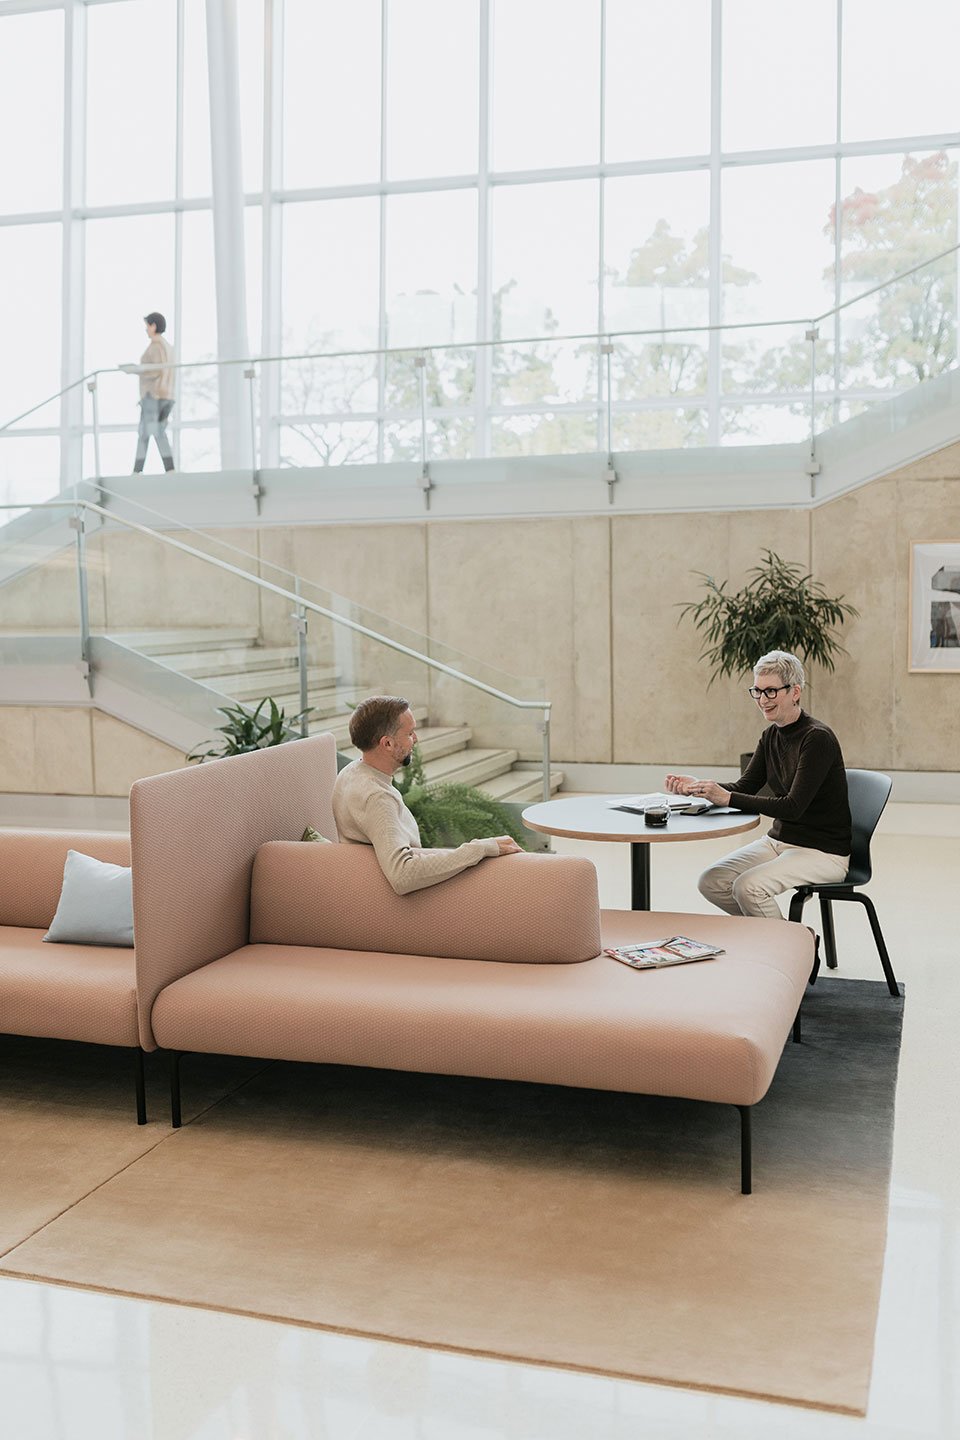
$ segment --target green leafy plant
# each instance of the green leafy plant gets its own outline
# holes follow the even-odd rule
[[[759,657],[775,649],[788,651],[808,663],[816,663],[833,672],[837,655],[844,652],[835,629],[860,613],[842,597],[830,597],[803,567],[786,562],[768,549],[761,563],[750,571],[750,580],[737,592],[728,592],[726,580],[718,584],[713,577],[698,571],[707,594],[699,601],[682,604],[680,620],[689,617],[706,642],[700,656],[711,666],[711,679],[748,674]]]
[[[224,758],[278,745],[300,737],[297,729],[302,719],[312,712],[308,709],[288,718],[272,697],[264,697],[253,711],[243,705],[218,707],[218,712],[226,717],[228,723],[216,729],[224,738],[214,746],[204,749],[198,746],[185,758],[201,763],[208,758]],[[265,707],[269,707],[265,719],[263,715]]]
[[[504,806],[469,785],[450,782],[427,783],[419,748],[415,745],[410,765],[394,783],[417,822],[422,844],[426,848],[453,847],[472,839],[509,834],[522,848],[528,848],[529,835]]]

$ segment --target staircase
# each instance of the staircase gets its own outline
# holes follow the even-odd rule
[[[248,627],[135,631],[115,635],[111,638],[177,673],[202,684],[232,702],[253,705],[270,695],[291,717],[300,711],[300,697],[296,646],[261,646],[257,626]],[[527,803],[542,799],[541,767],[520,760],[516,749],[474,747],[469,724],[430,725],[426,706],[415,704],[411,707],[416,720],[420,750],[427,780],[470,784],[498,801]],[[331,657],[310,662],[308,698],[311,734],[322,730],[334,733],[339,751],[353,760],[358,753],[349,743],[348,725],[352,708],[361,698],[376,691],[376,686],[343,686]],[[551,769],[551,793],[563,783],[563,772]]]

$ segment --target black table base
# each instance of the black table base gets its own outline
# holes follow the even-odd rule
[[[650,874],[650,856],[651,844],[632,842],[630,846],[631,856],[631,907],[635,910],[650,910],[650,891],[651,887]]]

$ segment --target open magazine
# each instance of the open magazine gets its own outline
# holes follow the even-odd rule
[[[642,944],[605,948],[604,953],[613,959],[637,969],[656,968],[714,958],[725,953],[722,948],[710,945],[682,936],[673,936],[664,940]]]

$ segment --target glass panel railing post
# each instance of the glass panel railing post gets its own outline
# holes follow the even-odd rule
[[[83,507],[79,504],[68,522],[76,535],[76,554],[79,598],[80,648],[82,670],[91,698],[93,694],[93,679],[90,663],[90,639],[88,585],[85,552],[85,524]]]
[[[309,733],[309,719],[307,712],[309,705],[309,676],[307,646],[308,632],[307,611],[302,605],[298,605],[290,617],[294,624],[297,647],[297,663],[299,687],[299,722],[301,737],[307,737]],[[295,594],[300,595],[300,580],[298,575],[294,584]]]
[[[91,395],[94,456],[94,478],[98,483],[102,477],[100,447],[99,401],[98,388],[98,378],[95,374],[87,382],[87,389]]]
[[[255,366],[249,366],[243,370],[243,376],[247,383],[250,435],[250,448],[251,467],[254,473],[254,484],[256,488],[256,475],[259,468],[258,464],[256,410],[256,397],[255,392],[257,373]],[[255,494],[259,499],[258,494],[255,487]]]
[[[420,418],[421,471],[418,483],[424,494],[425,508],[430,509],[430,491],[434,487],[429,472],[426,418],[426,355],[422,352],[414,356],[414,366],[417,372]]]
[[[550,740],[550,705],[545,705],[543,711],[543,718],[540,726],[542,734],[542,764],[543,786],[543,800],[548,801],[551,797],[551,788],[550,775],[551,763]]]
[[[816,381],[817,359],[817,341],[819,337],[819,328],[813,324],[805,331],[805,338],[810,344],[810,448],[807,472],[810,477],[811,498],[815,491],[815,476],[819,473],[820,467],[816,457]]]
[[[614,487],[618,479],[613,460],[612,435],[612,379],[611,375],[613,344],[609,339],[599,337],[598,355],[601,383],[605,390],[605,447],[607,460],[605,476],[608,487],[608,500],[612,505],[614,496]]]

